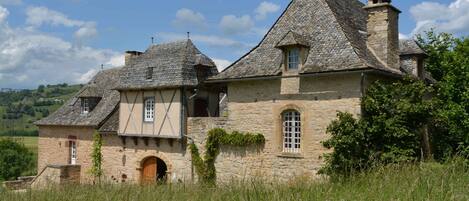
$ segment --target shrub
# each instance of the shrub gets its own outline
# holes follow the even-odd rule
[[[33,153],[28,150],[24,145],[14,141],[14,140],[7,138],[1,138],[0,141],[0,180],[7,180],[14,179],[21,175],[23,172],[27,171],[31,164],[33,160]]]
[[[421,149],[430,157],[429,148],[423,145],[429,144],[428,139],[428,133],[422,132],[422,128],[431,120],[432,115],[433,101],[422,98],[432,90],[420,81],[414,80],[410,78],[405,79],[391,84],[378,82],[374,83],[368,90],[367,94],[362,100],[363,114],[360,119],[355,119],[352,114],[342,113],[338,113],[338,119],[332,122],[326,131],[332,135],[331,139],[323,142],[323,145],[327,148],[335,150],[331,153],[326,155],[326,165],[321,171],[322,173],[348,175],[356,171],[360,171],[371,168],[377,165],[417,161],[422,160]]]

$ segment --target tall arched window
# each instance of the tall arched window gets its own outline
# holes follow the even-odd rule
[[[299,112],[295,110],[287,110],[289,111],[285,111],[282,115],[283,121],[283,151],[287,153],[298,153],[300,152],[301,136],[301,117]]]

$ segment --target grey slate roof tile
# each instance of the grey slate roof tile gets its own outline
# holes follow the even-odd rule
[[[120,96],[118,91],[112,89],[116,87],[119,81],[119,71],[123,68],[112,68],[114,69],[105,70],[100,72],[70,100],[61,107],[58,110],[47,117],[35,122],[36,125],[74,126],[86,126],[97,127],[114,111],[120,100]],[[83,94],[86,94],[90,88],[94,89],[96,88],[101,89],[102,93],[100,94],[92,94],[92,98],[98,95],[101,99],[97,106],[88,115],[81,115],[81,101],[78,97]]]
[[[309,53],[301,73],[305,74],[310,73],[329,72],[372,68],[397,74],[403,74],[398,70],[385,67],[368,48],[366,44],[366,26],[367,14],[363,7],[366,6],[357,0],[293,0],[284,12],[258,45],[240,59],[227,68],[219,74],[210,78],[210,81],[248,78],[253,77],[275,76],[282,74],[281,65],[283,60],[282,51],[276,47],[290,31],[309,41],[301,43],[308,43],[309,49]]]
[[[411,39],[408,39],[404,40],[400,40],[400,45],[399,43],[400,49],[400,54],[403,55],[426,55],[425,51],[419,46],[415,40]]]
[[[197,79],[196,71],[194,67],[198,65],[206,66],[211,68],[213,74],[219,73],[216,66],[210,58],[200,52],[190,40],[184,40],[175,42],[163,44],[153,45],[141,55],[131,61],[129,65],[124,67],[120,74],[121,81],[117,88],[118,90],[169,88],[185,86],[196,86],[199,82]],[[152,79],[146,79],[146,75],[148,68],[153,68],[153,72]]]

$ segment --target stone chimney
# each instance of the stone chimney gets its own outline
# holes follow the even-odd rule
[[[367,40],[367,44],[378,58],[380,60],[389,68],[400,69],[399,44],[399,34],[398,23],[400,11],[391,4],[391,0],[368,0],[368,4],[363,8],[368,12],[367,29],[368,35]]]
[[[125,54],[125,64],[126,66],[130,65],[132,60],[136,58],[142,54],[142,52],[134,51],[126,51]]]

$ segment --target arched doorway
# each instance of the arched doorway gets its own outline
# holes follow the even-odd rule
[[[165,162],[159,158],[155,157],[147,157],[149,158],[145,158],[142,162],[142,175],[141,182],[144,184],[153,184],[159,182],[163,183],[166,182],[167,166]]]

